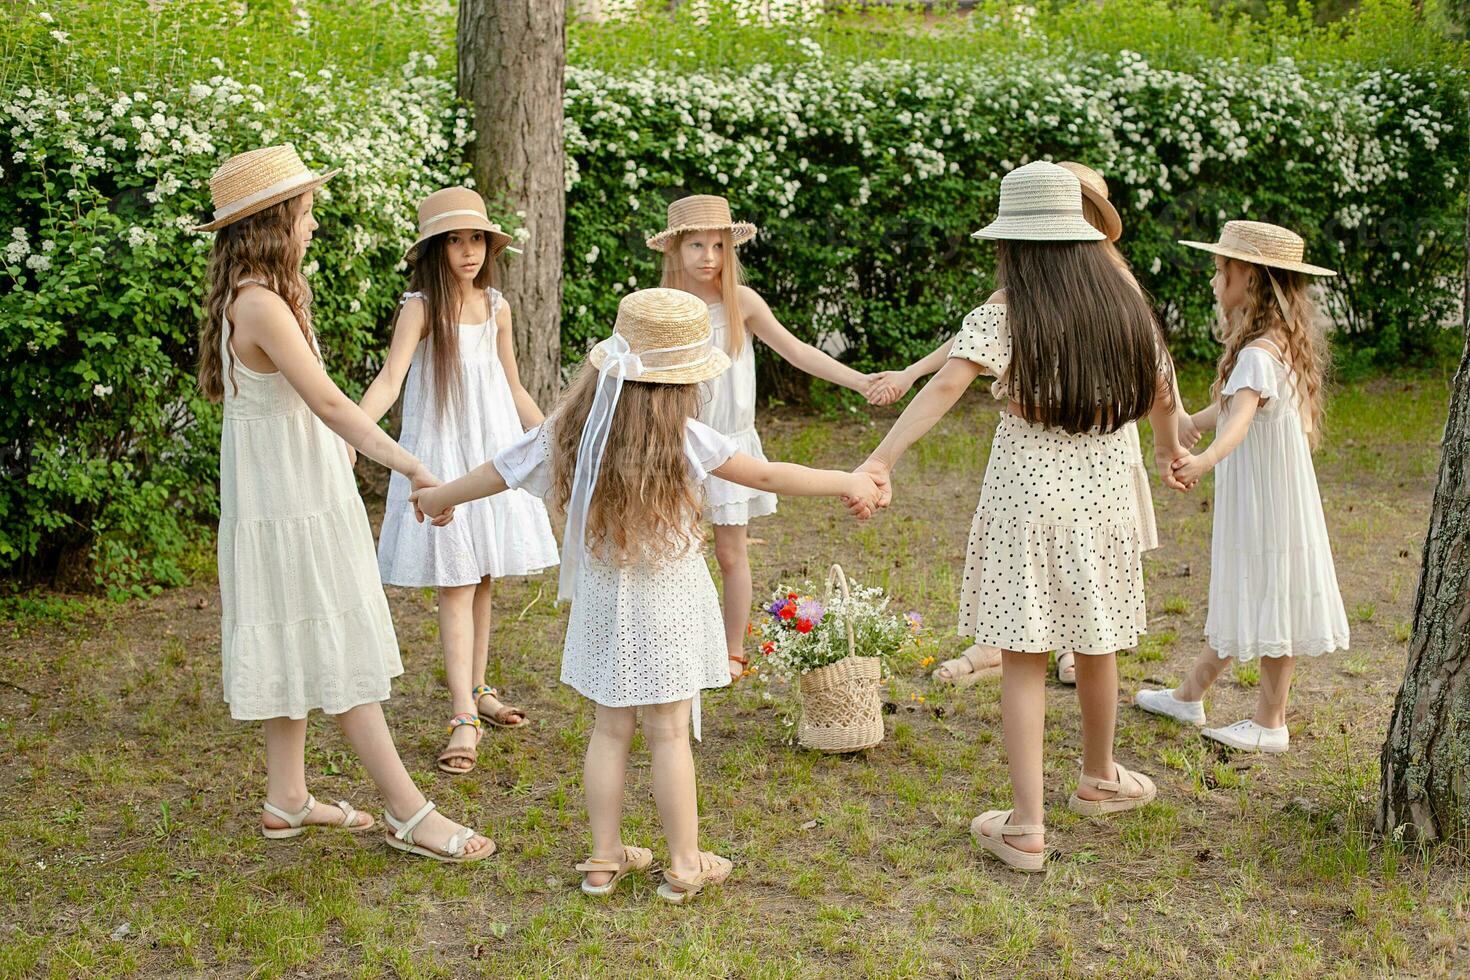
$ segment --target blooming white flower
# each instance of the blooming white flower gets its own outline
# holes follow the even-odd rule
[[[92,392],[95,397],[105,397],[111,395],[114,389],[111,385],[105,385],[98,383],[92,387]]]

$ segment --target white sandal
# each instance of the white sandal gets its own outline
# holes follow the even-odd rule
[[[1007,823],[1014,810],[993,810],[984,812],[973,819],[970,825],[971,835],[978,844],[1015,870],[1034,874],[1044,870],[1046,852],[1029,852],[1014,847],[1004,839],[1009,836],[1020,836],[1034,834],[1044,834],[1044,827],[1040,825],[1015,825]],[[999,817],[1000,823],[995,835],[984,834],[984,827]]]
[[[1002,666],[998,663],[991,665],[977,665],[977,651],[995,648],[983,647],[978,643],[971,646],[958,657],[944,662],[930,674],[934,682],[942,684],[950,684],[958,688],[964,688],[972,685],[987,677],[1000,672]],[[949,672],[949,676],[942,676],[941,672]]]
[[[447,863],[467,863],[488,858],[496,852],[496,845],[492,839],[488,847],[473,855],[466,856],[464,852],[468,844],[477,834],[474,829],[462,826],[452,834],[442,852],[413,842],[413,833],[417,827],[437,806],[429,800],[412,816],[400,824],[385,807],[384,820],[395,832],[384,836],[386,843],[393,849]]]
[[[313,827],[334,828],[354,833],[371,829],[377,824],[370,814],[362,814],[369,817],[368,823],[360,824],[355,823],[360,812],[345,800],[336,801],[335,805],[342,811],[342,819],[334,823],[306,824],[306,818],[317,805],[315,798],[310,794],[302,809],[294,813],[287,812],[266,800],[263,804],[264,811],[286,822],[288,826],[284,828],[261,827],[262,834],[266,839],[277,840],[295,838]]]
[[[1060,684],[1071,686],[1076,686],[1076,668],[1075,664],[1076,656],[1072,651],[1058,651],[1056,655],[1057,679]]]
[[[1112,798],[1101,800],[1086,800],[1073,793],[1069,800],[1069,808],[1079,814],[1086,816],[1097,816],[1126,811],[1141,807],[1154,800],[1157,794],[1156,786],[1148,776],[1127,769],[1115,762],[1116,775],[1114,780],[1102,780],[1081,773],[1078,785],[1114,793]]]

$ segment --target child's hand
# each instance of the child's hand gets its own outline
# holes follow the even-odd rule
[[[1188,454],[1172,462],[1172,472],[1175,479],[1182,484],[1184,489],[1193,489],[1200,479],[1213,468],[1213,464],[1206,455]]]
[[[865,394],[870,404],[882,406],[891,404],[902,398],[912,386],[912,382],[908,380],[903,371],[886,371],[868,375],[868,387]]]
[[[1180,445],[1187,450],[1192,449],[1199,440],[1203,434],[1191,414],[1181,413],[1178,418],[1177,435]]]
[[[881,487],[871,474],[855,472],[849,476],[850,489],[841,498],[851,514],[859,520],[865,520],[871,517],[880,506],[879,502],[883,492]]]
[[[453,520],[453,505],[445,505],[441,495],[431,495],[428,505],[424,503],[424,496],[428,491],[440,488],[440,480],[425,468],[421,467],[410,476],[411,485],[414,492],[410,496],[410,502],[414,505],[416,519],[420,524],[428,517],[434,526],[445,526]]]

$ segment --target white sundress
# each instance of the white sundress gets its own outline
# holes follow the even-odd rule
[[[556,544],[544,504],[528,493],[512,491],[456,506],[454,520],[443,528],[416,521],[410,501],[411,485],[407,478],[394,472],[390,480],[377,556],[382,583],[410,587],[451,587],[475,584],[485,577],[530,575],[559,563]],[[482,323],[458,325],[463,403],[459,414],[442,421],[438,418],[430,342],[419,343],[405,381],[401,444],[444,483],[459,477],[488,460],[523,435],[513,396],[498,354],[496,314],[502,297],[492,288],[487,291],[488,318]]]
[[[1219,657],[1246,660],[1261,656],[1314,656],[1349,647],[1349,627],[1339,589],[1309,445],[1292,384],[1293,375],[1281,360],[1259,346],[1244,347],[1221,393],[1225,400],[1219,421],[1222,428],[1228,416],[1231,396],[1244,389],[1257,392],[1262,400],[1240,445],[1216,466],[1209,605],[1205,629],[1207,641]]]
[[[759,460],[766,460],[760,438],[755,427],[756,381],[753,338],[747,334],[745,343],[728,370],[705,383],[706,398],[698,420],[733,441],[738,450]],[[704,519],[716,525],[747,525],[751,519],[774,514],[778,507],[776,494],[750,488],[711,476],[705,483]],[[722,302],[709,305],[713,346],[728,351],[728,322]]]
[[[1106,654],[1135,646],[1146,625],[1141,552],[1142,539],[1134,478],[1135,452],[1126,430],[1072,434],[1020,418],[1006,411],[998,424],[971,529],[960,599],[958,633],[985,645],[1018,652],[1071,651],[1082,654]],[[990,390],[999,400],[1010,398],[1001,381],[1011,360],[1011,341],[1004,305],[986,304],[968,314],[949,355],[971,361],[997,380]]]
[[[729,685],[722,609],[704,557],[698,545],[656,563],[615,565],[590,556],[579,569],[564,646],[561,681],[601,706],[621,707],[694,699],[694,732],[699,737],[699,691]],[[507,484],[540,497],[550,491],[552,478],[550,422],[532,430],[495,457],[494,465]],[[712,472],[737,452],[736,443],[692,418],[686,423],[685,454],[690,480],[697,484],[709,481]]]
[[[220,515],[217,547],[221,610],[221,655],[224,698],[234,719],[305,718],[312,708],[336,715],[362,704],[387,700],[393,679],[404,671],[387,601],[376,574],[370,524],[347,458],[347,445],[316,416],[282,374],[254,372],[231,355],[231,325],[225,319],[221,344],[226,368],[220,454]]]

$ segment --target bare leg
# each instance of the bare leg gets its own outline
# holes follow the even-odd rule
[[[714,531],[716,556],[723,582],[723,615],[728,652],[731,657],[743,657],[744,643],[753,597],[753,586],[748,554],[746,526],[736,525],[714,525]],[[728,665],[733,680],[743,674],[744,666],[732,658]]]
[[[473,658],[472,669],[473,685],[485,685],[488,662],[488,651],[492,622],[493,579],[487,575],[475,587],[473,607]],[[484,692],[475,704],[475,709],[486,719],[494,719],[503,724],[513,725],[526,716],[524,711],[504,704],[494,695]]]
[[[691,701],[643,706],[643,730],[652,754],[653,789],[669,850],[670,862],[669,870],[680,877],[689,878],[697,875],[700,869],[698,838],[697,795],[694,767],[689,737]]]
[[[1260,685],[1255,713],[1253,719],[1257,724],[1267,728],[1280,728],[1285,726],[1289,689],[1294,670],[1295,658],[1291,656],[1261,657],[1260,668]]]
[[[335,719],[354,748],[384,799],[389,812],[400,821],[409,819],[426,801],[406,770],[397,751],[378,702],[356,706]],[[428,815],[415,830],[414,838],[419,844],[433,850],[442,850],[459,826],[436,810]],[[466,845],[464,855],[473,855],[493,844],[488,838],[477,834]]]
[[[439,588],[439,625],[446,681],[452,699],[452,714],[476,713],[472,690],[477,682],[472,672],[475,643],[474,606],[478,585]],[[476,745],[477,730],[472,726],[464,725],[456,728],[449,736],[449,747],[470,748]],[[467,759],[457,759],[446,763],[451,767],[467,771],[473,764]]]
[[[1195,661],[1185,679],[1174,691],[1175,698],[1182,701],[1200,701],[1226,667],[1228,660],[1220,657],[1213,651],[1206,648]]]
[[[594,730],[588,744],[584,766],[584,792],[593,842],[592,857],[621,862],[624,856],[620,833],[628,755],[636,724],[637,707],[614,708],[597,704]],[[592,872],[585,875],[589,885],[602,886],[612,879],[612,872]]]
[[[1077,654],[1075,660],[1079,708],[1082,722],[1083,774],[1109,782],[1117,777],[1113,755],[1118,687],[1116,654],[1097,655]],[[1079,786],[1076,793],[1081,799],[1096,800],[1107,799],[1116,794],[1086,786]]]
[[[1010,824],[1044,824],[1043,753],[1045,706],[1045,685],[1049,664],[1045,654],[1003,651],[1001,698],[1005,749],[1013,787],[1014,810]],[[1006,841],[1018,850],[1035,853],[1044,850],[1044,834],[1029,834],[1006,837]]]

